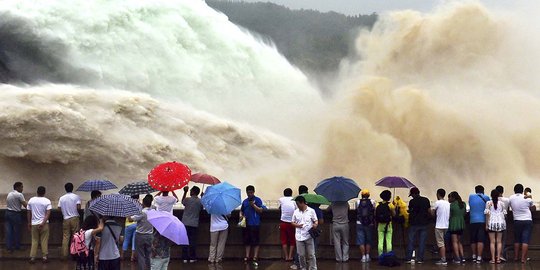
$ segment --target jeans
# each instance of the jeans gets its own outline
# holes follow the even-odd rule
[[[300,269],[318,270],[317,269],[317,265],[315,253],[315,246],[314,242],[312,238],[311,238],[304,241],[296,241],[296,245],[300,264]],[[307,268],[307,263],[309,266],[309,268]]]
[[[65,259],[69,254],[69,251],[71,239],[71,237],[74,233],[79,231],[79,217],[77,216],[78,217],[73,217],[68,219],[64,219],[63,222],[63,227],[62,248],[62,255]]]
[[[335,254],[336,261],[340,262],[344,262],[349,260],[349,224],[347,223],[341,224],[337,223],[333,223],[332,228],[333,239]]]
[[[22,219],[21,212],[6,210],[5,215],[6,224],[5,222],[6,238],[6,249],[8,250],[21,249],[20,239],[21,240],[20,230],[22,226]]]
[[[228,233],[228,229],[225,229],[225,230],[213,232],[210,233],[210,239],[209,256],[208,261],[211,262],[221,262],[223,257],[225,247],[227,239]]]
[[[187,226],[185,226],[186,228],[189,244],[188,246],[183,246],[182,249],[182,259],[185,260],[196,260],[196,256],[197,232],[197,227]]]
[[[409,229],[409,233],[408,236],[409,236],[407,249],[407,253],[406,260],[411,260],[414,248],[414,243],[416,236],[416,234],[419,234],[419,246],[417,254],[416,252],[416,257],[418,261],[423,261],[424,259],[425,244],[427,235],[427,226],[425,225],[411,225]]]
[[[153,236],[152,234],[148,234],[136,233],[136,247],[138,266],[138,270],[146,270],[150,269],[150,264],[151,252],[152,248]]]
[[[137,224],[135,223],[130,225],[125,228],[125,234],[122,247],[123,251],[127,251],[131,243],[131,250],[133,251],[137,250],[135,248],[135,242],[136,228]]]
[[[31,228],[31,236],[32,240],[31,245],[30,256],[31,258],[35,258],[37,254],[38,245],[41,245],[42,255],[42,257],[47,257],[48,253],[49,228],[49,224],[45,224],[42,228],[43,229],[39,230],[39,225],[32,225]]]
[[[151,258],[151,270],[167,270],[170,259],[170,257],[163,258],[159,258],[155,257],[157,258]]]

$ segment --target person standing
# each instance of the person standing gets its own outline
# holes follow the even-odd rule
[[[500,193],[495,189],[491,193],[492,201],[488,201],[486,204],[485,215],[486,213],[486,228],[488,232],[490,241],[490,247],[491,259],[490,263],[501,263],[502,246],[502,237],[503,233],[506,229],[506,212],[504,208],[504,203],[499,200]]]
[[[513,214],[514,222],[514,260],[519,261],[520,244],[521,246],[521,262],[525,264],[527,260],[528,246],[531,237],[533,225],[531,210],[535,210],[535,207],[531,198],[526,198],[524,194],[524,187],[520,184],[516,184],[514,188],[515,194],[509,197],[509,204]]]
[[[15,182],[13,186],[13,190],[7,196],[6,203],[7,209],[5,213],[6,248],[9,254],[16,250],[21,250],[21,245],[20,243],[21,239],[20,231],[22,224],[22,207],[27,208],[27,203],[22,193],[23,191],[23,184],[20,182]]]
[[[37,253],[38,244],[41,245],[43,263],[48,263],[48,258],[49,220],[52,207],[51,202],[48,198],[45,198],[46,188],[40,185],[37,189],[37,196],[31,198],[28,202],[28,210],[27,214],[28,222],[28,227],[31,232],[31,238],[32,238],[30,254],[30,263],[34,264]]]
[[[292,222],[292,226],[295,227],[295,236],[300,265],[300,269],[316,270],[317,266],[314,241],[309,232],[312,228],[316,229],[318,225],[318,220],[314,210],[307,206],[304,196],[299,195],[295,200],[298,208],[294,212]]]
[[[385,190],[380,193],[380,197],[383,201],[378,203],[375,209],[375,219],[377,223],[378,239],[378,251],[380,257],[385,251],[389,252],[393,250],[392,244],[393,232],[392,223],[392,219],[395,215],[395,206],[390,202],[392,195],[389,190]]]
[[[81,270],[93,270],[95,265],[95,251],[94,253],[95,245],[95,239],[96,235],[102,232],[104,227],[104,223],[102,219],[98,220],[95,216],[90,216],[82,222],[81,231],[84,231],[84,243],[88,250],[88,256],[78,256],[76,269]]]
[[[136,251],[137,255],[138,269],[141,270],[146,270],[150,269],[151,265],[151,256],[153,237],[153,227],[147,219],[147,213],[150,209],[153,199],[152,195],[147,194],[143,199],[143,207],[141,215],[135,215],[129,218],[137,223],[135,241]]]
[[[286,261],[292,261],[293,259],[295,244],[295,228],[291,224],[292,220],[292,216],[296,208],[296,204],[293,200],[292,193],[292,189],[286,188],[283,192],[284,196],[279,199],[279,208],[281,212],[280,223],[279,227],[280,233],[280,238],[282,246],[283,255]]]
[[[332,233],[335,252],[335,258],[337,262],[347,262],[349,259],[349,222],[348,213],[350,208],[348,202],[332,202],[329,208],[333,215],[332,222]]]
[[[246,220],[246,226],[243,230],[243,240],[245,247],[245,255],[244,262],[247,263],[250,258],[251,251],[253,248],[253,255],[252,260],[254,265],[257,266],[259,262],[257,262],[259,253],[260,233],[261,214],[266,208],[262,201],[259,197],[255,196],[255,190],[254,186],[250,185],[246,187],[246,192],[248,197],[242,203],[240,213],[240,218],[244,217]]]
[[[170,257],[170,252],[172,241],[167,238],[162,236],[156,229],[153,236],[152,246],[151,259],[151,270],[167,270],[169,265]]]
[[[154,199],[154,205],[156,210],[161,211],[170,212],[172,215],[174,205],[178,202],[178,198],[174,191],[171,191],[172,195],[173,196],[169,196],[169,191],[161,191],[156,194],[156,195]]]
[[[182,199],[182,203],[184,206],[184,210],[182,218],[182,221],[186,228],[187,233],[189,242],[189,245],[182,247],[182,252],[183,262],[185,263],[189,262],[192,263],[196,262],[197,258],[196,254],[197,236],[197,230],[199,225],[199,221],[200,213],[203,207],[200,199],[198,196],[200,192],[199,187],[195,186],[191,188],[190,193],[190,197],[187,197],[187,192],[189,188],[188,186],[184,187],[184,193]]]
[[[356,225],[357,239],[357,243],[359,246],[362,257],[361,262],[365,263],[371,261],[370,257],[371,245],[373,242],[373,233],[375,221],[374,214],[375,216],[375,201],[369,198],[370,196],[369,190],[363,189],[361,192],[361,199],[357,201],[356,206],[357,218]]]
[[[469,196],[470,214],[470,240],[472,252],[472,260],[478,263],[482,263],[482,256],[484,244],[486,233],[485,229],[486,223],[484,211],[485,211],[486,204],[490,199],[488,196],[484,195],[484,187],[480,185],[475,187],[475,193]]]
[[[450,204],[450,215],[449,230],[451,237],[454,255],[454,263],[460,264],[465,262],[462,241],[461,243],[461,238],[463,234],[465,226],[466,204],[462,200],[461,196],[455,191],[452,191],[448,196]]]
[[[100,197],[103,194],[98,190],[93,190],[95,191],[91,191],[91,198],[85,205],[85,209],[83,215],[83,222],[88,216],[95,215],[97,218],[98,216],[98,215],[93,213],[89,208],[93,200],[94,200]]]
[[[431,206],[428,198],[420,196],[420,192],[418,188],[414,187],[410,189],[410,196],[412,198],[408,205],[409,213],[409,233],[407,249],[406,263],[414,263],[415,261],[413,257],[414,244],[417,233],[419,237],[419,244],[418,251],[416,254],[416,263],[423,264],[425,248],[425,243],[427,235],[427,226],[429,223],[429,213]]]
[[[124,239],[122,245],[122,249],[121,256],[123,260],[125,255],[129,247],[131,246],[131,252],[130,261],[134,262],[135,260],[136,262],[136,255],[135,238],[136,232],[137,222],[133,221],[128,218],[125,219],[124,230]],[[135,200],[139,203],[140,196],[141,195],[137,194],[135,195],[131,195],[131,198]]]
[[[65,187],[66,194],[60,197],[58,205],[58,210],[62,213],[63,217],[63,223],[62,252],[63,259],[67,259],[69,252],[69,248],[71,237],[73,234],[79,230],[79,220],[80,218],[79,211],[81,208],[81,200],[79,195],[73,193],[73,183],[66,183],[64,187]]]
[[[103,218],[105,220],[103,230],[95,236],[95,242],[94,255],[98,264],[98,270],[120,270],[120,253],[118,247],[119,243],[123,242],[122,230],[122,226],[115,221],[114,217],[107,216]]]
[[[224,215],[218,215],[212,214],[210,218],[210,239],[209,256],[208,261],[211,263],[221,263],[222,261],[228,234],[228,228],[229,226],[228,221],[228,217]]]
[[[441,259],[435,263],[438,265],[447,265],[446,251],[445,244],[445,236],[447,232],[449,227],[450,213],[450,203],[444,199],[446,192],[444,189],[437,189],[437,200],[433,208],[432,213],[435,217],[436,215],[435,235],[436,242],[439,249],[439,254],[441,255]]]
[[[504,187],[500,185],[498,185],[495,189],[499,192],[500,196],[499,199],[504,205],[504,212],[505,210],[507,214],[508,213],[509,207],[509,199],[508,197],[504,197]],[[502,245],[502,249],[504,249],[507,242],[507,230],[504,230],[502,233],[502,241],[501,239]],[[506,262],[507,260],[504,255],[505,254],[501,254],[500,259],[502,262]]]

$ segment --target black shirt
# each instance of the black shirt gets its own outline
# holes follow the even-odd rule
[[[425,197],[418,196],[418,197],[412,199],[409,203],[409,221],[410,225],[428,225],[430,221],[429,210],[431,206],[429,199]]]

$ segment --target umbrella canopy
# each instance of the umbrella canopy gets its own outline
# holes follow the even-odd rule
[[[119,192],[121,194],[132,196],[132,195],[147,194],[157,191],[153,188],[145,181],[137,181],[139,182],[135,182],[128,184],[122,188]]]
[[[381,186],[391,188],[411,188],[416,186],[404,177],[394,176],[388,176],[381,179],[374,184],[377,186]]]
[[[322,195],[307,193],[303,193],[305,194],[301,194],[298,196],[302,196],[305,198],[306,202],[307,203],[311,203],[325,205],[329,205],[331,204],[330,201],[323,196]],[[296,197],[292,199],[296,199]]]
[[[107,194],[99,197],[92,201],[89,210],[104,216],[125,217],[140,214],[142,210],[141,204],[127,195],[119,194]]]
[[[241,190],[228,183],[224,182],[213,186],[209,186],[201,200],[201,202],[206,210],[209,214],[224,215],[230,214],[233,210],[241,204]]]
[[[196,173],[191,176],[191,181],[197,183],[205,184],[209,185],[213,185],[221,183],[221,181],[217,178],[211,175],[202,173]]]
[[[118,187],[117,186],[108,180],[87,180],[78,187],[76,191],[83,191],[90,192],[95,190],[99,190],[101,191],[106,190],[115,189]]]
[[[161,235],[169,239],[178,245],[189,245],[189,242],[186,229],[184,224],[175,216],[169,212],[153,210],[146,211],[147,219]]]
[[[181,163],[175,162],[169,162],[160,164],[151,170],[148,176],[148,182],[151,186],[157,190],[162,191],[173,191],[181,188],[187,185],[191,177],[191,171],[188,166]]]
[[[360,191],[360,187],[356,183],[354,180],[347,178],[338,176],[326,179],[320,182],[314,190],[318,194],[323,196],[327,199],[332,202],[343,201],[349,201],[350,199],[357,198]]]

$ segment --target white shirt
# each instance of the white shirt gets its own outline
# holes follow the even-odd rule
[[[173,196],[165,196],[159,195],[161,196],[156,196],[154,199],[154,204],[156,208],[156,210],[161,211],[169,212],[172,213],[173,211],[173,206],[179,201]]]
[[[448,201],[444,200],[437,200],[433,208],[436,212],[436,229],[447,229],[449,228],[450,208],[450,204]]]
[[[530,209],[530,208],[533,204],[533,200],[529,198],[525,199],[523,194],[515,194],[510,196],[509,201],[509,205],[512,210],[514,220],[527,221],[532,221],[532,215]]]
[[[61,209],[62,215],[63,213],[64,220],[69,219],[75,217],[79,217],[78,209],[77,205],[81,205],[81,200],[79,196],[79,195],[72,193],[66,193],[66,194],[60,197],[58,205]]]
[[[51,210],[52,208],[51,201],[48,199],[44,197],[32,197],[28,202],[28,210],[30,210],[32,215],[31,224],[34,225],[40,225],[43,221],[45,217],[46,213],[47,210]],[[48,220],[47,223],[49,222]]]
[[[279,203],[281,210],[281,216],[280,220],[284,222],[288,222],[288,223],[292,222],[292,218],[295,211],[297,207],[295,201],[292,201],[293,197],[283,197],[279,199]]]
[[[22,209],[22,203],[25,202],[24,195],[16,190],[12,190],[7,196],[6,202],[7,208],[7,210],[15,211],[20,212]]]
[[[90,250],[93,250],[93,246],[92,248],[90,245],[92,238],[92,233],[94,229],[89,229],[85,231],[85,243],[86,247]]]
[[[210,232],[216,232],[225,230],[229,228],[228,222],[223,215],[217,215],[213,214],[211,215],[210,224]]]
[[[298,241],[303,241],[307,240],[311,238],[309,231],[313,226],[314,222],[318,220],[315,212],[311,207],[307,207],[305,211],[301,211],[299,208],[294,211],[292,222],[297,224],[301,224],[304,226],[301,228],[296,228],[295,239]]]
[[[501,201],[504,205],[504,210],[507,211],[508,211],[509,207],[509,198],[503,197],[499,197],[499,201]]]

